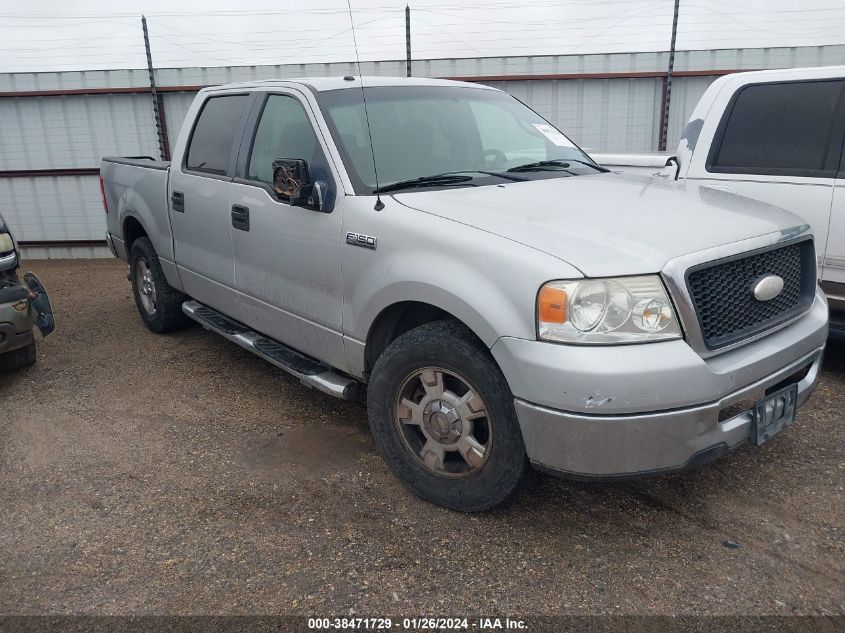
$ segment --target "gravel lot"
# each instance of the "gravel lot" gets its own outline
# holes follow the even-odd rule
[[[581,484],[540,477],[511,504],[482,515],[461,515],[428,504],[408,494],[373,451],[363,405],[340,402],[306,388],[269,365],[199,327],[163,337],[147,332],[137,315],[123,265],[115,260],[31,262],[51,292],[58,321],[58,331],[40,346],[37,367],[0,377],[0,504],[0,613],[173,614],[363,614],[673,614],[845,614],[845,425],[845,347],[831,343],[820,388],[793,427],[759,450],[749,447],[692,473],[611,485]]]

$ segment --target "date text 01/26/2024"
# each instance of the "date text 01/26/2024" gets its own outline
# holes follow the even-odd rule
[[[361,618],[357,617],[323,618],[308,618],[308,629],[320,631],[337,630],[430,630],[434,629],[447,630],[527,630],[527,623],[522,620],[516,619],[492,617],[483,617],[475,619],[463,618],[420,617],[398,619],[386,618]]]

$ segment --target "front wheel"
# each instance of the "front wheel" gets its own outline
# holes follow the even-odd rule
[[[418,327],[397,338],[380,356],[373,369],[368,389],[368,411],[371,429],[377,446],[394,473],[415,493],[425,499],[451,509],[469,512],[486,510],[504,501],[516,491],[528,468],[524,445],[513,405],[513,397],[505,379],[484,345],[463,325],[454,321],[439,321]]]

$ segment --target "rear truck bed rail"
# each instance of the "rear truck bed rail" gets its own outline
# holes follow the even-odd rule
[[[357,399],[360,395],[361,383],[351,378],[342,375],[316,360],[297,351],[275,340],[265,336],[197,301],[192,300],[183,303],[182,308],[184,313],[207,329],[220,335],[269,362],[299,379],[305,386],[314,388],[335,397],[347,400]]]

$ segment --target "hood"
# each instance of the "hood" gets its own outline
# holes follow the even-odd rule
[[[8,232],[8,228],[2,215],[1,213],[0,216],[0,233],[3,233]]]
[[[484,186],[393,194],[395,199],[406,206],[471,226],[518,242],[562,259],[590,277],[653,273],[659,272],[669,260],[679,256],[805,224],[798,216],[773,206],[688,181],[665,180],[632,174],[607,173]]]

